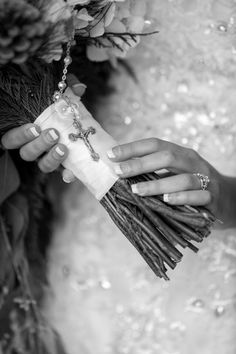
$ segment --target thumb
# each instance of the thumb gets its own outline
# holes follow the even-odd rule
[[[87,86],[79,81],[75,75],[70,73],[70,74],[67,75],[67,83],[70,88],[71,88],[75,95],[79,96],[80,97],[85,93]]]

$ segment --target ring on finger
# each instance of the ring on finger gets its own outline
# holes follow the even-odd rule
[[[204,191],[207,190],[208,186],[210,182],[210,180],[208,176],[207,175],[199,174],[201,173],[197,173],[193,175],[197,176],[200,182],[201,191],[202,190]]]

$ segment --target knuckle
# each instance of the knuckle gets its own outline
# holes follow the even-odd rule
[[[138,190],[140,195],[144,195],[149,192],[149,188],[148,183],[142,182],[143,183],[139,183],[138,186]]]
[[[190,189],[196,184],[195,177],[194,175],[190,174],[184,174],[183,177],[183,182],[185,186],[186,189]],[[197,181],[199,184],[198,178]]]
[[[165,193],[166,187],[165,178],[155,181],[149,182],[152,183],[153,186],[158,194],[162,194]]]
[[[201,158],[201,163],[200,167],[201,166],[200,168],[203,174],[208,176],[209,178],[211,175],[211,167],[205,160]]]
[[[205,191],[205,200],[206,204],[211,204],[212,200],[212,196],[211,192],[207,191]]]
[[[186,148],[186,152],[189,157],[193,157],[193,158],[197,156],[197,154],[196,150],[194,150],[190,148]]]
[[[186,148],[186,152],[188,157],[191,159],[195,160],[199,158],[199,155],[197,151],[191,148]]]
[[[148,140],[151,145],[153,145],[154,149],[157,150],[159,149],[159,140],[156,138],[155,137],[148,139]]]
[[[142,163],[141,159],[136,159],[138,160],[132,160],[124,162],[121,164],[121,168],[124,174],[136,174],[141,172],[143,164]]]
[[[174,192],[176,193],[170,193],[168,196],[169,202],[173,204],[178,203],[180,198],[179,199],[180,193],[178,192]]]
[[[173,197],[175,201],[180,201],[183,196],[183,193],[179,192],[176,192],[172,194],[172,199]]]
[[[157,194],[155,195],[163,194],[163,189],[161,189],[161,183],[160,185],[159,181],[149,181],[151,182],[147,182],[146,185],[147,193],[149,193],[151,195]]]
[[[25,161],[32,161],[32,158],[29,153],[27,149],[23,147],[23,148],[20,149],[19,152],[21,158]]]
[[[135,154],[136,150],[136,144],[135,143],[131,143],[127,145],[127,150],[129,151],[127,151],[131,157],[132,156]]]
[[[134,172],[141,172],[143,170],[144,166],[143,160],[142,159],[138,159],[136,160],[131,162],[131,165]]]
[[[167,151],[163,151],[164,157],[164,159],[167,165],[171,166],[175,160],[174,152],[169,150],[165,150]]]
[[[38,162],[38,166],[40,170],[44,173],[47,173],[52,172],[52,169],[50,165],[47,160],[43,159],[45,160],[41,160]]]
[[[132,168],[129,162],[124,162],[120,164],[121,169],[124,174],[132,172]]]
[[[25,141],[30,141],[31,136],[30,132],[29,128],[30,129],[27,125],[22,131],[22,136]]]
[[[118,157],[122,157],[124,148],[120,145],[119,145],[115,147],[115,152]]]
[[[139,193],[141,196],[145,196],[157,194],[156,193],[155,183],[154,183],[151,181],[148,182],[142,182],[138,184],[138,187]]]

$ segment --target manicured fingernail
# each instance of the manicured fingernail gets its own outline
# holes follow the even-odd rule
[[[63,181],[68,184],[72,182],[70,179],[64,176],[63,177]]]
[[[164,194],[163,197],[163,201],[167,203],[170,201],[170,198],[169,194]]]
[[[53,130],[49,130],[48,134],[49,134],[53,141],[57,140],[58,138],[58,136],[56,132],[54,131],[56,130],[51,129]]]
[[[81,83],[77,83],[73,85],[72,84],[72,89],[75,94],[79,96],[82,96],[85,92],[87,88],[87,86]]]
[[[115,158],[116,156],[114,153],[113,149],[107,151],[107,156],[111,159]]]
[[[122,175],[123,173],[123,172],[120,165],[118,164],[114,166],[115,173],[118,175]]]
[[[64,182],[69,184],[70,183],[74,180],[74,176],[72,172],[68,170],[64,170],[64,174],[62,178]]]
[[[62,157],[66,154],[65,153],[60,147],[56,147],[56,149],[55,150],[58,155]]]
[[[37,127],[32,127],[29,129],[31,133],[32,133],[34,137],[39,137],[40,134],[36,128]]]
[[[137,184],[132,184],[134,185],[131,185],[132,192],[135,194],[139,194],[139,189]]]

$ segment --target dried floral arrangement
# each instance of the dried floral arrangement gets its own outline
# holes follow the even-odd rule
[[[87,176],[82,181],[93,191],[94,181],[90,182],[91,175],[98,169],[96,184],[105,177],[109,180],[107,189],[101,193],[96,185],[94,194],[123,233],[139,252],[157,276],[167,279],[167,266],[173,269],[183,256],[177,246],[198,250],[192,241],[201,242],[209,233],[215,217],[203,208],[181,207],[172,207],[165,204],[161,198],[147,197],[138,197],[131,192],[130,185],[137,182],[160,178],[156,173],[121,180],[114,173],[111,166],[105,158],[105,152],[114,142],[93,119],[80,100],[71,93],[66,82],[68,70],[83,80],[85,64],[89,61],[101,62],[110,61],[104,67],[116,66],[118,58],[124,58],[129,49],[137,45],[144,26],[145,0],[2,0],[0,6],[0,135],[9,129],[26,123],[35,121],[44,128],[46,124],[51,124],[51,116],[56,117],[55,124],[61,135],[62,143],[69,143],[72,137],[76,143],[70,152],[79,151],[79,155],[85,156]],[[32,174],[24,171],[20,177],[25,181],[21,193],[29,193],[29,207],[33,221],[29,225],[29,231],[25,231],[23,226],[20,235],[11,228],[11,221],[6,212],[15,201],[2,197],[0,220],[0,259],[2,270],[0,270],[0,323],[8,323],[0,328],[0,353],[64,353],[64,349],[59,337],[48,325],[40,312],[40,296],[46,283],[42,276],[44,265],[37,249],[42,248],[34,234],[48,233],[39,226],[41,210],[49,210],[44,197],[44,176],[37,173],[33,167],[35,179],[32,184]],[[80,178],[82,167],[71,158],[65,167],[75,166],[75,175]],[[69,124],[66,128],[79,130],[77,136],[72,129],[69,135],[65,133],[60,124]],[[14,174],[14,167],[9,170],[10,162],[8,155],[3,155],[9,171]],[[96,142],[96,135],[98,140],[104,137],[107,142],[102,148]],[[16,180],[11,192],[14,192],[19,184]],[[22,206],[21,196],[17,195],[17,203]],[[18,167],[23,164],[16,157],[15,161]],[[90,140],[87,134],[94,135]]]

